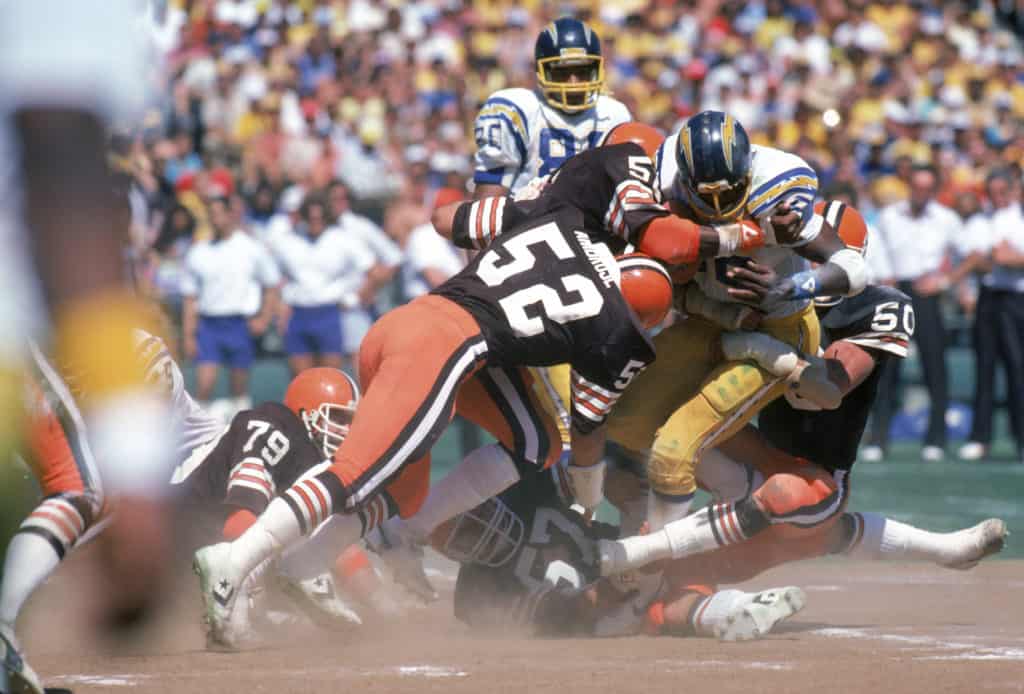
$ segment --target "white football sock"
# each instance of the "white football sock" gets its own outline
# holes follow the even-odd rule
[[[692,614],[691,621],[695,633],[699,636],[716,636],[716,627],[722,624],[736,606],[751,599],[753,595],[740,590],[730,589],[717,592],[699,602]]]
[[[702,510],[687,517],[670,522],[661,529],[645,535],[639,535],[614,541],[619,549],[613,551],[616,572],[639,568],[659,560],[683,558],[690,555],[711,550],[721,546],[713,531],[706,511]]]
[[[49,541],[35,533],[19,532],[13,537],[8,546],[4,563],[3,582],[0,588],[0,621],[13,628],[23,605],[29,597],[57,567],[61,561],[56,551]]]
[[[274,499],[253,525],[231,544],[230,558],[233,569],[237,571],[239,580],[247,576],[262,562],[296,541],[301,535],[301,528],[299,522],[291,508],[283,498],[278,497]]]
[[[339,554],[361,538],[362,524],[357,514],[339,514],[330,517],[316,529],[313,535],[285,551],[279,563],[279,571],[291,577],[302,580],[313,578],[330,570]]]
[[[388,523],[400,522],[404,527],[400,530],[408,533],[415,540],[422,543],[436,527],[459,514],[469,510],[500,493],[519,480],[520,476],[512,459],[500,444],[495,443],[481,447],[468,454],[458,466],[430,488],[428,496],[420,510],[411,518],[401,521],[393,520]]]
[[[844,551],[846,555],[855,558],[879,560],[920,559],[940,563],[947,562],[955,558],[962,548],[963,537],[960,532],[940,533],[930,532],[886,517],[876,513],[853,513],[853,517],[862,519],[863,525],[860,539]]]

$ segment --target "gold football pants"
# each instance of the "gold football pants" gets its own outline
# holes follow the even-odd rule
[[[753,418],[759,410],[784,392],[785,383],[750,361],[721,363],[718,344],[722,328],[701,318],[690,317],[665,330],[655,338],[657,360],[637,377],[616,404],[609,421],[609,438],[639,456],[649,450],[648,477],[654,491],[680,497],[691,494],[696,490],[695,469],[704,451],[729,438]],[[820,327],[812,304],[792,316],[764,321],[759,329],[807,353],[816,354],[820,341]]]

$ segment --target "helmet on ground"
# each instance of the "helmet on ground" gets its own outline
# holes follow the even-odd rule
[[[599,37],[587,24],[574,18],[564,17],[548,24],[540,33],[535,44],[535,64],[539,87],[545,99],[552,107],[568,113],[584,111],[594,106],[604,86],[603,62]]]
[[[461,563],[474,563],[497,568],[510,560],[524,539],[524,523],[500,498],[494,497],[442,524],[432,534],[432,542],[436,549],[452,560]]]
[[[662,264],[648,256],[637,253],[617,257],[617,261],[620,274],[619,286],[621,293],[636,315],[644,328],[651,329],[659,324],[664,320],[672,306],[673,292],[673,282],[668,272]]]
[[[301,418],[312,440],[320,447],[325,457],[331,457],[347,435],[360,398],[359,387],[347,374],[338,369],[327,367],[305,369],[291,381],[285,393],[284,404]]]
[[[741,124],[730,115],[717,111],[703,111],[688,119],[679,131],[676,152],[679,181],[685,196],[685,201],[703,221],[721,222],[734,220],[742,214],[750,193],[751,181],[751,145],[747,134]]]
[[[654,158],[658,149],[665,138],[659,130],[646,124],[634,121],[628,121],[615,126],[607,132],[601,144],[606,145],[622,144],[628,142],[633,142],[641,146],[649,157]]]

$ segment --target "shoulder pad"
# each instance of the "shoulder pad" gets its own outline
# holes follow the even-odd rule
[[[751,191],[747,204],[748,213],[756,219],[769,211],[785,198],[795,195],[807,198],[810,204],[818,192],[818,179],[813,169],[799,156],[773,148],[753,145],[753,153]]]
[[[905,294],[893,288],[881,285],[871,285],[858,295],[844,299],[827,313],[821,321],[821,325],[827,332],[832,341],[845,340],[864,347],[890,353],[901,358],[907,356],[907,345],[914,331],[915,323],[912,302]]]

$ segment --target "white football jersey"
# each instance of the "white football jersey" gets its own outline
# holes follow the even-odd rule
[[[474,180],[476,184],[502,185],[513,192],[539,176],[545,176],[555,170],[567,159],[598,144],[610,128],[633,119],[625,105],[610,96],[600,95],[594,107],[581,113],[567,114],[552,107],[536,92],[522,88],[511,88],[498,91],[491,95],[478,113],[475,123],[476,154]]]
[[[172,420],[169,425],[175,430],[175,464],[185,460],[195,448],[215,439],[225,428],[221,421],[204,411],[187,391],[183,374],[164,343],[160,338],[140,329],[134,329],[136,354],[144,365],[147,382],[163,391],[169,403]]]
[[[815,239],[821,231],[823,219],[813,211],[813,202],[818,192],[818,180],[815,172],[802,158],[775,148],[752,145],[752,175],[751,190],[746,206],[747,215],[759,223],[763,229],[770,229],[768,219],[776,207],[784,201],[803,214],[803,221],[797,242],[784,245],[777,244],[769,231],[766,245],[750,253],[749,257],[761,264],[773,267],[780,276],[789,276],[808,269],[810,264],[791,250]],[[686,197],[678,177],[678,169],[675,154],[679,134],[673,134],[665,140],[656,155],[655,191],[662,196],[662,201],[677,201],[686,204]],[[695,278],[706,295],[720,301],[732,301],[722,280],[729,265],[738,263],[734,258],[707,259]],[[809,299],[781,303],[767,315],[772,318],[789,315],[804,308]]]

